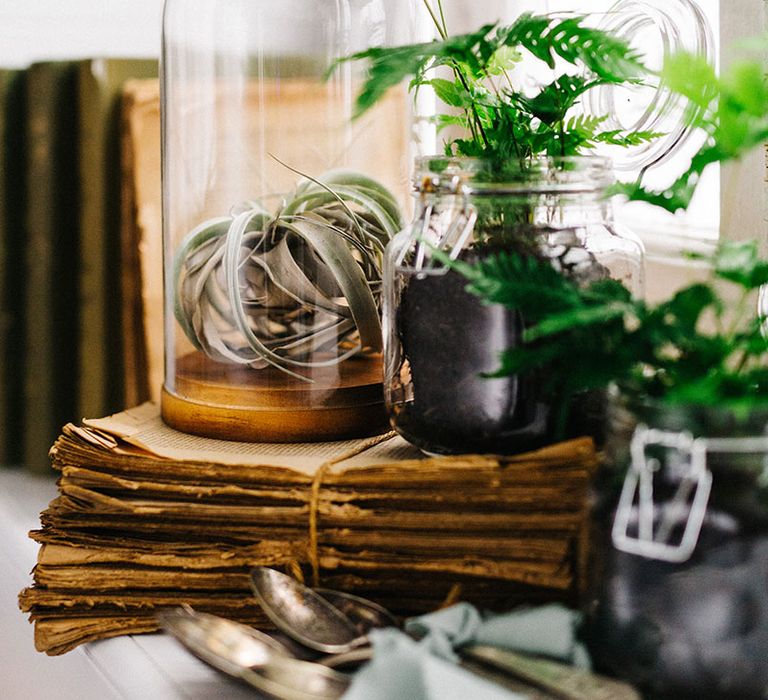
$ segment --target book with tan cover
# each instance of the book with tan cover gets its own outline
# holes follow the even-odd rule
[[[120,313],[125,404],[131,406],[150,399],[158,401],[163,379],[163,265],[159,81],[151,79],[128,81],[124,84],[121,123],[121,212],[120,245],[123,264],[120,281],[122,303]]]
[[[124,406],[120,343],[120,276],[134,269],[126,266],[121,258],[119,233],[121,216],[120,197],[121,184],[120,135],[122,85],[131,78],[157,76],[157,61],[153,59],[97,58],[78,62],[77,111],[79,118],[79,163],[78,176],[80,191],[79,241],[80,265],[78,284],[79,359],[77,409],[79,416],[100,415],[117,410]]]

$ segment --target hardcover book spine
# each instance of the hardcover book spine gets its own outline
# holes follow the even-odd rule
[[[49,471],[47,452],[62,425],[75,417],[75,397],[78,378],[77,348],[78,308],[77,279],[79,268],[78,229],[79,203],[77,142],[78,122],[76,91],[77,65],[71,62],[46,62],[32,65],[28,71],[28,153],[27,164],[28,188],[25,269],[26,301],[24,368],[24,419],[23,462],[29,470],[43,472]]]
[[[22,263],[25,243],[25,200],[26,196],[25,149],[25,73],[18,70],[0,70],[0,464],[15,464],[21,461],[22,408],[23,386],[22,374],[24,350],[23,302],[25,289]]]

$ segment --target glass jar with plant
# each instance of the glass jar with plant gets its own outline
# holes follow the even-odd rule
[[[756,299],[768,283],[768,261],[760,256],[758,242],[723,243],[710,258],[698,261],[712,266],[711,280],[686,287],[661,304],[648,305],[617,280],[601,279],[582,284],[555,271],[550,264],[506,250],[473,264],[437,253],[469,282],[467,289],[489,304],[519,311],[529,322],[519,342],[505,350],[495,375],[501,377],[545,369],[541,390],[554,399],[613,384],[606,466],[596,478],[594,508],[597,538],[593,565],[594,595],[587,603],[588,639],[597,666],[633,682],[653,698],[765,698],[768,687],[768,591],[765,582],[768,560],[768,349],[765,312]],[[768,140],[768,86],[762,61],[743,60],[718,78],[710,64],[688,54],[669,57],[662,76],[695,106],[691,121],[708,136],[687,170],[670,188],[655,192],[634,184],[621,187],[631,196],[675,211],[687,207],[702,171],[709,163],[735,158]]]
[[[534,372],[490,378],[484,375],[496,369],[499,353],[520,340],[527,320],[518,310],[480,304],[465,288],[463,276],[441,264],[433,249],[446,251],[470,265],[500,250],[512,250],[533,260],[547,260],[556,271],[582,283],[612,276],[622,280],[639,295],[642,291],[642,248],[637,240],[614,224],[606,190],[615,182],[610,162],[603,157],[532,158],[510,181],[485,180],[489,163],[483,159],[429,158],[418,160],[419,212],[414,225],[396,237],[386,252],[384,284],[385,392],[391,422],[406,439],[428,452],[516,452],[550,442],[559,434],[595,434],[602,422],[602,403],[594,393],[581,394],[579,423],[557,410],[559,402],[551,400],[540,391],[541,378]]]
[[[463,134],[446,142],[445,155],[421,158],[416,167],[417,210],[414,224],[396,237],[388,247],[384,278],[385,395],[392,425],[407,439],[427,452],[513,452],[536,447],[569,432],[597,432],[601,402],[589,394],[581,395],[577,422],[540,390],[547,379],[535,371],[491,379],[480,376],[494,368],[500,351],[518,342],[529,321],[518,309],[484,306],[464,290],[462,277],[444,265],[436,251],[471,265],[501,250],[513,251],[534,263],[545,259],[552,270],[582,284],[603,279],[620,280],[637,295],[643,293],[643,250],[638,240],[613,222],[611,202],[605,195],[615,182],[610,160],[592,154],[599,145],[639,147],[660,136],[652,131],[609,129],[603,126],[608,116],[579,113],[579,105],[587,92],[604,86],[637,85],[650,76],[637,52],[617,36],[591,27],[584,16],[523,14],[510,25],[490,24],[468,35],[448,36],[440,0],[436,7],[424,0],[442,39],[435,42],[361,52],[350,58],[368,61],[368,80],[358,98],[358,113],[364,112],[404,78],[411,77],[411,89],[430,88],[451,113],[436,116],[438,128],[461,129]],[[520,77],[523,54],[552,72],[554,80],[531,91]]]

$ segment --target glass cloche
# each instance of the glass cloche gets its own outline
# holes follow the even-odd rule
[[[403,226],[402,206],[407,200],[413,137],[413,105],[404,87],[393,88],[377,108],[354,120],[354,101],[362,81],[360,63],[338,60],[369,47],[419,41],[419,26],[426,25],[410,0],[166,0],[162,60],[162,137],[166,362],[161,411],[166,422],[180,430],[220,438],[259,441],[301,441],[344,438],[380,432],[387,424],[382,395],[380,302],[384,247]]]

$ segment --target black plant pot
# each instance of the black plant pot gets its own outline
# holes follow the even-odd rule
[[[569,413],[579,418],[564,427],[558,425],[561,408],[545,398],[541,389],[541,376],[534,373],[496,378],[484,376],[499,369],[502,351],[516,347],[521,341],[525,323],[520,314],[496,304],[486,305],[465,289],[467,282],[463,275],[452,271],[411,277],[403,291],[396,314],[396,327],[403,354],[407,361],[412,385],[409,398],[392,406],[392,423],[405,438],[427,452],[445,454],[470,452],[508,454],[530,450],[572,435],[590,434],[596,437],[600,430],[604,403],[599,395],[580,397],[574,404],[580,408]],[[477,260],[476,254],[465,255],[466,260]]]
[[[592,568],[595,581],[593,598],[587,602],[588,621],[585,636],[597,668],[636,684],[647,697],[669,700],[742,698],[752,700],[768,697],[768,483],[765,478],[768,451],[745,454],[713,454],[707,463],[713,479],[707,510],[695,550],[689,560],[675,564],[615,549],[611,535],[619,489],[626,464],[619,449],[614,452],[614,467],[603,472],[595,490],[596,560]],[[639,407],[631,417],[620,407],[613,411],[611,441],[616,437],[616,424],[633,426],[636,416],[656,429],[682,431],[706,437],[763,436],[768,414],[764,409],[745,418],[715,408],[657,408]],[[654,519],[657,523],[674,507],[671,500],[680,482],[680,467],[659,451],[660,467],[654,477]],[[673,542],[679,537],[683,522],[673,533]]]

